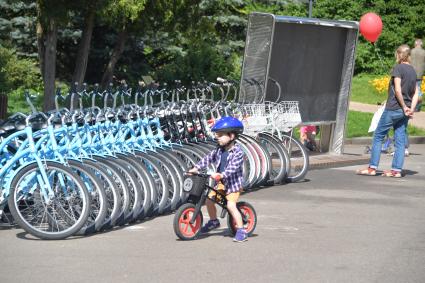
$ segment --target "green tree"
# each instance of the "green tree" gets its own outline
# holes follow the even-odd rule
[[[425,34],[425,22],[416,16],[425,13],[425,6],[423,0],[375,0],[377,1],[363,0],[354,1],[346,0],[335,1],[329,0],[318,0],[313,11],[313,16],[318,18],[331,19],[360,21],[361,16],[368,12],[374,12],[381,16],[383,27],[382,33],[374,46],[368,42],[360,35],[356,55],[356,73],[366,72],[373,73],[387,73],[394,62],[393,54],[395,49],[401,44],[406,43],[412,46],[415,37],[423,37]]]
[[[89,55],[92,36],[95,23],[95,19],[98,8],[106,1],[98,0],[91,0],[89,1],[83,1],[83,6],[81,10],[84,15],[83,28],[78,50],[76,57],[74,70],[72,78],[72,82],[77,82],[80,87],[84,80],[87,68]]]
[[[115,67],[123,52],[127,40],[133,24],[144,9],[146,0],[120,0],[118,1],[110,1],[107,6],[103,10],[104,18],[110,25],[116,29],[118,33],[116,38],[116,42],[105,70],[102,77],[101,84],[104,88],[112,79]]]
[[[73,4],[74,3],[64,0],[36,0],[37,8],[37,30],[36,28],[39,63],[44,85],[44,98],[43,109],[46,111],[54,108],[54,94],[55,90],[57,47],[58,31],[59,25],[67,22],[68,13]]]
[[[17,54],[23,57],[36,58],[37,56],[37,48],[35,44],[36,38],[35,30],[36,14],[36,6],[34,2],[28,2],[8,0],[2,0],[0,3],[0,45],[6,47],[15,49]]]

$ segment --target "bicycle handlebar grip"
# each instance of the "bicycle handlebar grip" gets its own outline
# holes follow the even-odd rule
[[[222,179],[221,176],[222,175],[216,175],[214,178],[215,181],[218,182]]]

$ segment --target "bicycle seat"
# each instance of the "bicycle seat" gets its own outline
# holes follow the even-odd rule
[[[30,119],[30,124],[32,128],[34,131],[42,129],[47,127],[47,122],[43,119],[44,120],[38,119],[37,120],[33,120],[31,121]],[[25,128],[25,125],[24,126]]]
[[[136,113],[132,113],[130,116],[130,120],[133,120],[134,121],[138,119],[138,117]]]
[[[15,129],[19,131],[25,129],[26,125],[25,122],[21,121],[17,122],[14,124],[14,127],[17,128]]]
[[[60,128],[62,125],[62,121],[61,117],[57,117],[57,116],[53,118],[51,122],[55,129],[56,128]]]
[[[104,116],[103,115],[101,116],[96,119],[95,120],[96,123],[101,123],[106,121],[104,120],[106,120]]]
[[[15,130],[15,126],[11,124],[5,124],[1,126],[0,129],[4,131],[5,132],[9,132]]]

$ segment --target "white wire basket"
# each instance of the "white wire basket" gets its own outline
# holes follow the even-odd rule
[[[265,104],[243,104],[243,111],[244,115],[242,121],[244,125],[244,133],[250,135],[254,135],[259,132],[263,131],[266,129],[271,127],[269,120],[269,114],[267,113]]]
[[[279,103],[273,103],[273,107],[270,108],[273,115],[272,119],[272,123],[274,123],[274,127],[280,131],[286,132],[299,125],[302,121],[298,105],[298,101],[283,101]]]
[[[245,115],[242,120],[245,129],[245,133],[252,135],[262,131],[276,130],[287,132],[301,123],[301,117],[298,105],[298,101],[283,101],[279,103],[267,102],[260,104],[247,104],[243,105]]]

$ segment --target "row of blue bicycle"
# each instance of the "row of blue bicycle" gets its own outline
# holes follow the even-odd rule
[[[102,92],[96,89],[89,92],[85,89],[78,91],[72,90],[64,97],[58,92],[56,99],[56,110],[48,113],[37,112],[32,104],[30,95],[26,94],[27,101],[33,110],[28,116],[17,112],[0,126],[0,216],[3,220],[14,221],[27,232],[41,239],[62,239],[75,235],[83,235],[123,225],[174,211],[185,202],[187,197],[182,189],[183,174],[215,146],[209,127],[222,115],[244,116],[242,105],[228,99],[232,84],[225,84],[204,84],[189,88],[177,87],[171,89],[151,87],[134,91],[123,86],[114,92],[110,89]],[[291,172],[291,160],[300,158],[291,147],[297,148],[296,139],[288,135],[289,146],[282,140],[270,133],[262,133],[254,137],[242,135],[238,141],[245,153],[244,172],[246,189],[301,179],[305,174],[305,170],[295,176]],[[59,108],[61,98],[71,102],[71,109]],[[301,159],[306,160],[306,152],[301,152]],[[220,99],[213,99],[218,92]],[[122,105],[116,106],[120,99]],[[96,106],[103,103],[103,108]],[[185,95],[186,100],[179,99]]]

